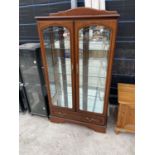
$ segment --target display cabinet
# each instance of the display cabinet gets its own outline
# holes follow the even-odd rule
[[[20,68],[19,70],[19,112],[27,112],[25,111],[30,110],[27,98],[24,86],[23,80],[21,75]]]
[[[50,119],[53,122],[69,122],[81,124],[100,132],[106,132],[107,115],[109,92],[111,79],[112,63],[113,59],[117,27],[117,19],[120,15],[115,11],[111,11],[97,10],[89,8],[76,8],[62,12],[49,14],[49,16],[44,16],[36,17],[41,46],[43,65],[44,63],[44,74],[46,81],[46,86],[48,93],[49,104],[51,116]]]
[[[42,67],[40,52],[40,44],[38,43],[27,43],[19,46],[19,63],[20,71],[23,82],[21,86],[25,90],[29,107],[28,109],[31,114],[36,115],[44,116],[48,117],[48,108],[46,99],[47,94],[46,92],[44,79],[42,71],[43,65]]]

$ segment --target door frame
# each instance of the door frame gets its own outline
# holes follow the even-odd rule
[[[111,81],[112,67],[114,54],[115,44],[117,29],[117,20],[113,19],[87,19],[83,20],[75,20],[75,51],[76,71],[77,69],[76,74],[76,111],[80,113],[90,114],[102,116],[107,116],[108,104],[109,94]],[[79,30],[82,28],[89,26],[94,26],[92,25],[104,26],[111,29],[110,40],[110,48],[108,54],[107,72],[105,86],[105,91],[103,107],[103,113],[90,112],[88,111],[80,110],[79,97],[79,44],[78,40],[79,36]]]
[[[75,72],[74,68],[75,64],[74,47],[74,43],[73,38],[74,38],[73,27],[73,21],[71,20],[63,20],[65,21],[54,20],[48,19],[50,20],[39,20],[37,21],[39,37],[40,41],[41,50],[42,60],[44,68],[44,71],[43,69],[45,80],[47,93],[48,95],[48,102],[50,111],[50,115],[51,114],[56,110],[66,111],[74,111],[76,110],[75,99],[75,92],[76,94],[74,87],[75,89],[75,79],[74,81],[75,76]],[[70,45],[71,63],[71,71],[72,89],[72,108],[62,107],[57,106],[53,104],[52,105],[52,100],[50,87],[49,76],[48,70],[48,66],[46,58],[46,52],[44,44],[43,31],[47,28],[51,26],[61,26],[67,28],[70,33]]]

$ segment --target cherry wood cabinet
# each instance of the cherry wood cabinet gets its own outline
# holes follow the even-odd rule
[[[106,132],[107,114],[109,93],[111,78],[112,64],[113,60],[117,28],[117,21],[119,14],[115,11],[109,11],[97,10],[89,8],[77,8],[62,12],[49,14],[49,16],[44,16],[36,17],[41,46],[43,65],[44,63],[44,74],[46,81],[46,86],[48,93],[50,112],[50,121],[55,122],[69,122],[81,124],[100,132]]]

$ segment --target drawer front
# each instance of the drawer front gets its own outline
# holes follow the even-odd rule
[[[61,109],[57,109],[53,111],[52,114],[58,117],[67,118],[65,119],[70,119],[83,122],[90,123],[98,125],[105,125],[105,121],[106,122],[104,117],[97,116],[93,115],[94,116],[88,115],[90,116],[86,115],[82,114],[84,113],[76,112],[64,111]]]

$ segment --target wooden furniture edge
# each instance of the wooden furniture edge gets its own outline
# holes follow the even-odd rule
[[[136,133],[135,132],[135,131],[128,129],[121,128],[117,127],[115,127],[115,133],[118,134],[121,132]]]
[[[100,10],[95,9],[91,8],[83,7],[77,7],[79,8],[70,9],[65,11],[61,11],[56,13],[50,13],[49,16],[37,16],[34,18],[38,20],[53,19],[61,19],[72,18],[70,19],[75,18],[107,18],[111,17],[109,18],[115,18],[113,17],[118,18],[120,16],[117,12],[117,11]]]
[[[86,15],[97,15],[101,14],[99,15],[103,14],[107,15],[116,14],[118,15],[117,11],[100,10],[92,8],[84,7],[79,7],[77,8],[69,9],[65,11],[61,11],[56,13],[49,13],[49,16],[71,16]]]
[[[89,128],[94,130],[95,131],[103,133],[106,133],[106,126],[104,126],[88,123],[75,120],[69,119],[64,118],[55,116],[52,116],[48,119],[52,122],[57,123],[75,123],[73,124],[83,125]]]
[[[135,88],[135,84],[123,83],[118,83],[118,87],[122,87],[123,86]]]

